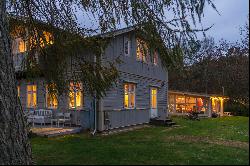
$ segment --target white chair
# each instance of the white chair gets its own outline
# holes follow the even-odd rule
[[[71,128],[71,113],[67,112],[69,113],[64,113],[64,116],[65,122],[63,123],[67,124],[68,122]]]
[[[38,109],[40,110],[35,110],[34,114],[32,118],[33,118],[33,124],[36,123],[40,123],[41,125],[45,125],[47,123],[51,123],[52,113],[52,111],[50,110]]]

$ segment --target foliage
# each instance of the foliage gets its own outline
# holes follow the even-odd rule
[[[245,44],[248,42],[248,26],[244,26],[244,31],[241,43],[230,43],[222,39],[216,46],[212,38],[207,38],[203,41],[199,42],[199,40],[194,47],[195,52],[196,52],[192,59],[187,59],[189,64],[183,65],[181,72],[177,72],[174,70],[169,71],[169,77],[170,89],[174,89],[188,91],[192,91],[196,92],[205,93],[227,95],[231,100],[228,102],[234,101],[243,104],[246,108],[249,104],[249,46]]]
[[[229,101],[231,102],[227,102],[224,108],[224,111],[227,112],[231,112],[233,115],[238,116],[245,116],[249,117],[249,105],[245,105],[236,101]]]
[[[183,52],[189,52],[190,41],[194,41],[197,31],[205,32],[208,28],[194,28],[202,21],[204,6],[210,6],[216,10],[215,6],[211,0],[190,0],[184,1],[180,0],[168,1],[170,0],[150,1],[139,0],[137,1],[132,0],[126,1],[122,0],[114,1],[106,0],[102,1],[76,0],[75,1],[61,0],[50,1],[36,0],[14,1],[8,1],[8,11],[10,16],[22,21],[14,21],[14,25],[13,30],[24,24],[28,31],[29,38],[33,37],[32,44],[36,43],[35,51],[30,50],[29,53],[30,58],[27,64],[27,70],[32,74],[27,76],[43,75],[47,82],[58,84],[59,92],[63,91],[61,88],[67,83],[63,80],[78,82],[80,80],[84,80],[84,88],[88,90],[92,95],[95,94],[100,98],[105,94],[105,90],[109,88],[118,76],[118,72],[115,67],[118,61],[108,62],[109,66],[104,67],[101,63],[101,56],[105,48],[106,42],[99,43],[95,38],[89,37],[99,33],[103,33],[108,31],[117,29],[117,27],[123,23],[127,26],[136,26],[143,29],[147,42],[154,43],[159,48],[162,61],[165,67],[172,65],[178,65],[180,60],[183,59]],[[77,61],[78,72],[85,70],[82,76],[71,71],[71,74],[68,78],[66,67],[68,59],[72,59],[76,55],[81,55],[81,60]],[[99,22],[99,29],[85,27],[80,26],[77,15],[87,16],[93,16],[92,18]],[[35,56],[38,50],[42,52],[46,67],[50,66],[50,70],[40,71],[43,67],[35,63]],[[44,29],[56,36],[52,46],[47,45],[44,39],[43,33]],[[83,46],[91,48],[92,54],[97,56],[97,61],[94,63],[86,60],[86,50],[82,50]],[[41,41],[46,47],[51,48],[50,51],[41,49],[40,45]],[[166,18],[166,13],[172,13],[173,17]],[[101,42],[104,40],[99,38]],[[48,57],[52,55],[56,57]],[[98,53],[94,52],[96,49]]]
[[[33,152],[35,161],[39,164],[71,164],[92,165],[96,164],[107,165],[137,165],[141,164],[148,165],[203,165],[248,164],[249,160],[249,154],[248,145],[245,150],[241,147],[231,147],[227,145],[233,142],[238,142],[238,144],[247,144],[249,141],[249,118],[243,117],[224,117],[222,118],[215,118],[203,119],[200,121],[192,121],[179,118],[172,119],[181,126],[176,128],[156,127],[148,127],[132,131],[106,136],[102,136],[92,137],[87,134],[80,134],[51,138],[44,138],[38,137],[32,138]],[[207,143],[205,139],[214,140],[214,143]],[[215,144],[221,141],[226,145],[221,145]],[[184,139],[176,139],[181,137]]]

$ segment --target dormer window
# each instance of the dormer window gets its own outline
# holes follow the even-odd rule
[[[130,42],[129,38],[125,38],[124,43],[124,52],[125,56],[129,56],[130,54]]]
[[[147,58],[149,55],[149,49],[147,45],[143,40],[139,39],[137,39],[137,51],[136,56],[137,54],[137,60],[140,61],[144,62],[145,63],[147,62]]]

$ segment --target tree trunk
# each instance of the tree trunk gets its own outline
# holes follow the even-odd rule
[[[31,149],[27,133],[28,133],[26,120],[24,118],[22,110],[17,94],[17,90],[15,74],[12,57],[8,23],[6,9],[6,0],[0,0],[0,165],[4,165],[6,164],[10,165],[23,164],[32,164]]]

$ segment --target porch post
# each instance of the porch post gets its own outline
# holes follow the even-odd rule
[[[208,117],[211,117],[212,115],[212,105],[211,100],[212,99],[208,98],[208,108],[207,106],[208,112]]]
[[[224,114],[224,110],[223,99],[220,100],[221,105],[220,116],[223,116]]]

